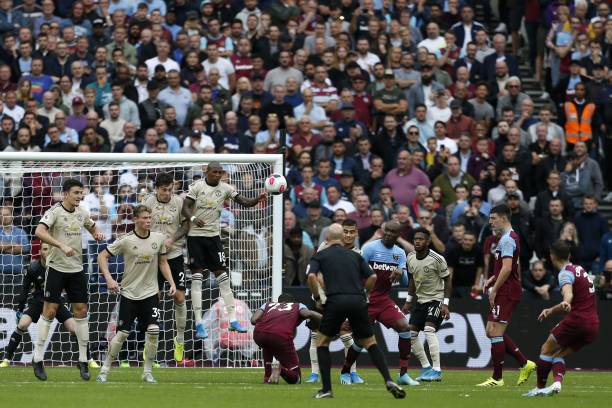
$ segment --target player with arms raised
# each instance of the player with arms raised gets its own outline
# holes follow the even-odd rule
[[[184,199],[173,193],[174,185],[174,177],[169,173],[159,173],[155,180],[155,193],[143,198],[142,204],[151,209],[152,221],[151,231],[159,232],[165,235],[165,245],[168,251],[167,256],[168,261],[176,287],[176,291],[174,295],[174,306],[176,325],[176,335],[174,339],[174,357],[177,362],[182,362],[184,355],[184,334],[186,325],[187,311],[185,300],[185,294],[186,288],[184,267],[183,250],[184,239],[189,229],[189,223],[181,214]],[[163,290],[165,280],[160,270],[158,277],[160,290]]]
[[[38,337],[35,343],[33,361],[34,375],[40,380],[45,381],[47,377],[43,364],[44,346],[53,320],[62,301],[61,296],[64,289],[72,306],[75,323],[75,332],[79,347],[79,361],[78,366],[82,380],[89,380],[90,376],[88,366],[87,351],[89,339],[88,304],[88,278],[83,269],[82,252],[82,228],[87,229],[97,242],[105,239],[104,234],[99,230],[87,211],[79,205],[83,197],[83,184],[75,179],[67,179],[62,183],[63,200],[46,211],[36,229],[35,234],[42,242],[50,245],[47,261],[47,268],[44,287],[43,310],[38,323]]]
[[[138,319],[140,329],[146,329],[144,356],[144,368],[142,380],[148,383],[157,383],[152,374],[152,365],[157,353],[159,331],[158,320],[160,312],[159,307],[159,295],[158,272],[160,271],[170,287],[168,294],[174,296],[176,289],[170,268],[168,264],[164,242],[166,238],[163,233],[151,231],[152,213],[150,209],[143,205],[137,205],[133,211],[134,223],[134,230],[117,239],[98,255],[99,268],[105,279],[110,292],[120,294],[117,332],[111,341],[108,353],[97,379],[98,382],[106,382],[111,365],[120,351],[124,342],[127,338],[134,319]],[[113,279],[108,266],[109,256],[124,255],[125,268],[120,285]]]
[[[362,256],[372,269],[377,277],[376,283],[369,296],[368,315],[372,322],[378,321],[387,327],[395,330],[399,335],[398,345],[400,356],[400,371],[398,377],[398,384],[419,385],[407,373],[408,361],[410,354],[410,331],[408,322],[405,316],[389,295],[393,283],[397,282],[401,277],[406,275],[406,258],[405,251],[395,244],[400,236],[400,224],[396,221],[389,221],[383,225],[383,238],[367,243],[362,249]],[[350,381],[350,368],[361,352],[361,347],[355,343],[347,354],[341,374],[341,382]]]
[[[419,377],[422,381],[441,381],[440,349],[436,333],[443,320],[450,318],[449,305],[449,298],[452,290],[451,285],[452,279],[445,260],[443,256],[429,249],[430,243],[430,231],[425,228],[416,228],[414,235],[414,251],[408,254],[407,259],[408,273],[413,276],[409,283],[408,295],[403,309],[403,313],[410,313],[410,331],[412,351],[421,363],[422,367]],[[419,331],[424,331],[432,361],[431,367],[422,345],[418,338]],[[412,311],[413,298],[416,300],[416,305]]]
[[[592,279],[582,267],[570,263],[570,248],[565,241],[557,241],[551,247],[551,260],[555,268],[560,270],[558,278],[563,298],[562,302],[555,306],[543,310],[538,319],[542,321],[552,315],[567,313],[565,317],[551,331],[549,336],[541,348],[540,355],[537,365],[537,387],[523,395],[530,397],[542,395],[552,395],[560,392],[566,369],[564,358],[578,351],[583,347],[593,342],[599,334],[599,321],[597,310],[595,288]],[[550,386],[546,387],[547,378],[552,369],[554,382]]]
[[[266,200],[266,194],[262,193],[254,198],[247,198],[239,194],[233,186],[221,181],[225,171],[218,162],[210,162],[207,167],[205,177],[193,183],[190,187],[182,208],[182,215],[191,222],[187,240],[192,276],[191,296],[196,326],[196,337],[201,338],[208,338],[202,316],[202,283],[204,270],[208,269],[214,273],[219,289],[220,295],[224,301],[226,310],[229,316],[229,330],[243,333],[247,330],[241,326],[236,318],[234,299],[229,276],[226,270],[225,255],[220,236],[220,215],[225,201],[231,199],[245,207],[252,207]]]
[[[489,302],[491,309],[487,320],[486,333],[491,341],[491,354],[494,368],[492,377],[477,385],[481,387],[499,387],[504,385],[502,374],[505,353],[512,355],[520,365],[519,377],[516,385],[524,384],[535,369],[535,363],[526,359],[512,339],[505,332],[514,310],[519,302],[522,295],[522,290],[520,278],[520,248],[518,235],[512,228],[510,220],[511,214],[509,207],[501,203],[490,211],[489,223],[496,239],[493,263],[494,273],[485,283],[484,289],[489,288]]]
[[[276,302],[267,302],[252,315],[251,322],[254,327],[253,337],[256,344],[262,347],[265,372],[264,373],[264,383],[278,384],[280,375],[288,384],[295,384],[300,382],[300,374],[299,359],[293,341],[297,327],[304,320],[312,319],[316,323],[320,322],[322,316],[314,311],[309,310],[305,305],[295,302],[290,295],[281,294]],[[278,363],[273,363],[273,358],[277,359]]]

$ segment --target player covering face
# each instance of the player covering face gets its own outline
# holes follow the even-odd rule
[[[523,396],[532,397],[542,395],[553,395],[560,392],[566,369],[564,358],[578,351],[583,347],[593,342],[599,334],[599,323],[594,284],[592,279],[582,267],[574,265],[569,261],[570,255],[570,247],[563,241],[557,241],[551,247],[551,260],[555,268],[559,270],[559,283],[563,297],[562,302],[550,308],[543,309],[537,320],[542,321],[553,315],[566,314],[561,322],[555,326],[542,346],[537,364],[537,386]],[[551,370],[553,374],[553,382],[550,386],[546,387],[548,377]]]

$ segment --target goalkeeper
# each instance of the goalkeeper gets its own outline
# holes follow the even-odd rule
[[[17,326],[15,330],[11,335],[7,346],[4,351],[4,358],[0,363],[0,368],[5,368],[9,366],[19,345],[32,322],[37,323],[42,312],[43,306],[43,291],[45,279],[46,261],[49,245],[43,243],[40,250],[40,261],[33,261],[26,271],[23,282],[21,291],[16,300],[18,304],[16,313],[17,319]],[[76,323],[69,310],[63,302],[58,309],[56,316],[59,322],[64,324],[65,328],[73,335],[75,334]],[[88,364],[90,368],[99,368],[99,365],[91,358],[88,347],[87,352]]]

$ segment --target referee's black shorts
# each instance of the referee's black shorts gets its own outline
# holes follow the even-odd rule
[[[364,339],[374,335],[373,329],[368,316],[368,307],[363,295],[332,295],[327,298],[319,330],[323,334],[328,337],[335,337],[340,331],[340,329],[345,320],[348,319],[355,339]]]

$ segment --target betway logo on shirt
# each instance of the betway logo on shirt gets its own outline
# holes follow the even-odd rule
[[[373,270],[377,270],[381,271],[390,272],[397,268],[397,264],[392,264],[374,261],[373,261],[369,263]]]

